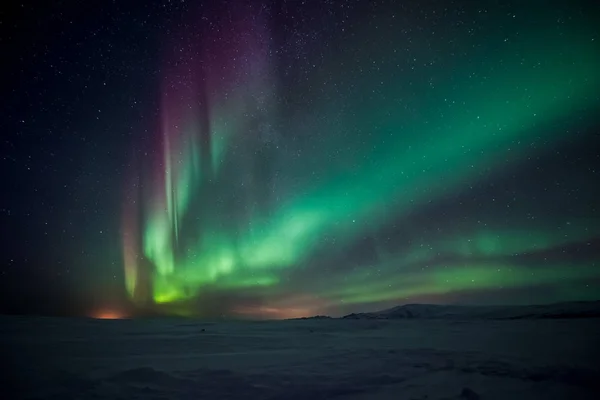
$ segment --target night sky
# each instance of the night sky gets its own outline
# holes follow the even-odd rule
[[[68,1],[2,4],[1,20],[2,76],[0,90],[2,140],[0,214],[0,307],[1,312],[70,315],[140,315],[151,313],[213,317],[281,318],[375,310],[404,303],[521,304],[600,299],[600,29],[597,25],[600,7],[592,1],[300,1],[212,2],[163,0],[150,2],[106,1],[95,3]]]

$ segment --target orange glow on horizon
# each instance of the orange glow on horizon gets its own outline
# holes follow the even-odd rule
[[[244,315],[253,317],[273,319],[284,319],[304,317],[312,315],[311,310],[307,308],[281,308],[260,306],[258,307],[239,307],[235,309],[235,312]]]
[[[126,318],[124,314],[118,311],[114,310],[102,310],[104,311],[99,311],[93,314],[91,318],[100,319],[121,319]]]

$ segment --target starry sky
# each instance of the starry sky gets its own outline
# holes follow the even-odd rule
[[[0,42],[5,50],[1,89],[2,163],[0,295],[1,312],[71,315],[143,315],[147,313],[205,317],[282,318],[375,310],[406,303],[483,304],[523,304],[600,299],[600,215],[597,186],[600,181],[600,29],[595,25],[600,7],[589,1],[314,1],[201,2],[172,0],[152,2],[102,2],[100,9],[67,0],[43,6],[24,3],[2,13]]]

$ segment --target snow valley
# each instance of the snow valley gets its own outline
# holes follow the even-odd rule
[[[600,389],[599,347],[600,323],[598,303],[568,303],[545,306],[511,307],[470,307],[418,305],[402,306],[379,313],[350,315],[345,318],[322,318],[280,321],[205,321],[189,319],[161,318],[133,320],[106,320],[5,316],[0,319],[0,340],[8,373],[2,375],[1,398],[62,399],[71,398],[88,399],[204,399],[493,399],[593,399]]]

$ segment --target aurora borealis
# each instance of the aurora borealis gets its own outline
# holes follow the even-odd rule
[[[109,4],[95,16],[80,8],[50,4],[38,10],[25,5],[10,25],[3,99],[5,141],[1,219],[6,250],[0,265],[1,303],[14,310],[56,310],[77,315],[143,315],[154,313],[206,317],[279,318],[370,311],[406,303],[521,304],[600,299],[600,212],[598,208],[600,100],[600,36],[596,21],[600,8],[585,1],[440,1],[407,2],[390,0],[206,2],[184,1]],[[42,28],[35,25],[34,11],[49,18]]]
[[[581,253],[598,244],[600,226],[594,197],[582,186],[583,172],[569,180],[555,178],[570,167],[551,165],[553,156],[585,135],[597,115],[600,85],[600,54],[592,22],[580,14],[559,18],[569,8],[551,10],[528,7],[510,13],[499,6],[460,10],[437,9],[424,16],[387,5],[387,12],[369,6],[366,16],[348,29],[317,31],[314,26],[297,28],[283,44],[275,39],[265,7],[224,8],[217,29],[184,30],[175,34],[162,71],[160,126],[127,191],[124,231],[124,248],[127,289],[139,304],[154,304],[176,313],[208,315],[223,313],[276,317],[298,316],[421,300],[451,300],[479,292],[499,292],[498,298],[510,302],[510,291],[535,286],[546,287],[560,300],[591,296],[592,290],[579,289],[585,281],[600,279],[600,271],[593,253],[584,258],[559,257],[570,249]],[[452,14],[469,13],[470,23],[457,23]],[[298,45],[296,37],[312,38],[313,42]],[[436,29],[418,29],[425,21]]]

